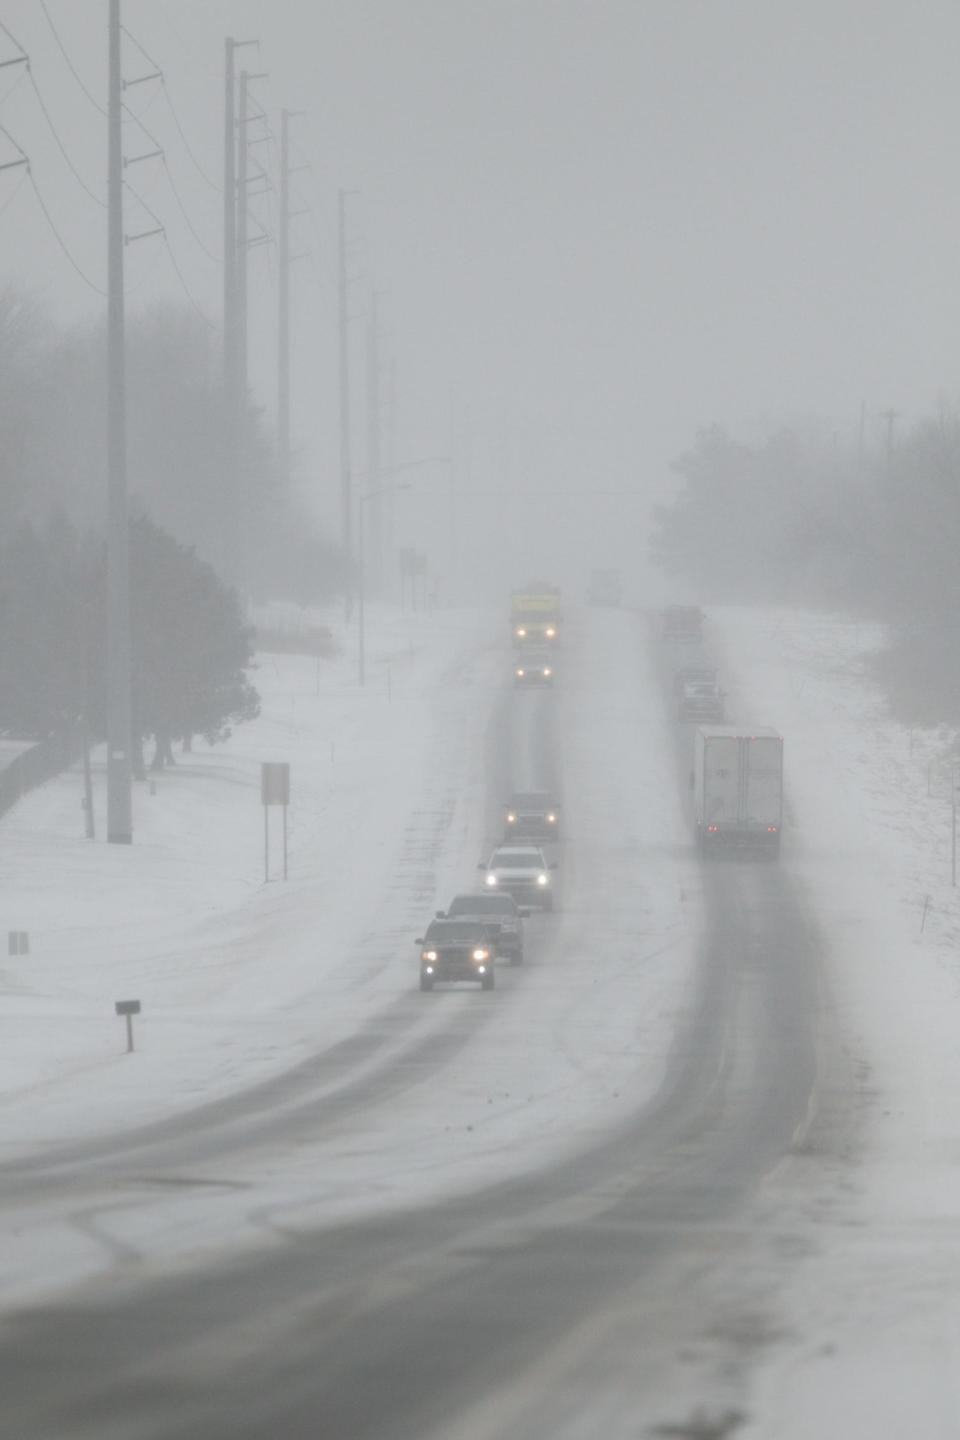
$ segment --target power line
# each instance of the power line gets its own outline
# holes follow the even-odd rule
[[[20,176],[13,190],[0,207],[0,218],[12,204],[16,198],[27,179],[29,174],[29,170],[26,166],[22,171]]]
[[[73,162],[62,141],[37,84],[28,52],[24,48],[4,23],[0,21],[0,29],[20,52],[35,96],[56,144],[69,169],[86,194],[101,208],[106,209],[106,204],[87,184]]]
[[[25,65],[17,77],[4,96],[0,100],[0,107],[6,104],[16,92],[27,77],[27,69]]]
[[[196,156],[185,132],[173,103],[165,77],[161,76],[161,84],[170,112],[187,153],[199,175],[217,194],[223,194],[222,187],[210,177]]]
[[[218,264],[221,257],[209,249],[192,221],[175,181],[168,162],[165,149],[137,115],[124,103],[123,108],[146,137],[156,148],[157,157],[161,160],[167,180],[181,214],[190,232],[198,246],[211,261]]]
[[[49,11],[45,0],[39,0],[40,5],[49,26],[60,51],[73,77],[84,94],[93,107],[103,116],[107,117],[107,110],[101,105],[90,91],[75,68],[67,50],[60,37]]]
[[[102,209],[107,209],[106,202],[97,195],[85,181],[71,159],[61,139],[36,82],[30,62],[28,57],[27,64],[27,71],[33,91],[57,146],[67,165],[74,177],[88,196]]]
[[[124,32],[146,60],[155,68],[172,118],[189,157],[203,180],[218,193],[222,194],[222,187],[213,180],[199,161],[188,138],[179,116],[168,87],[164,67],[154,58],[128,29],[124,26]]]
[[[210,250],[196,229],[190,217],[175,183],[167,161],[165,154],[162,163],[172,192],[178,207],[190,233],[198,246],[209,259],[219,265],[221,257]]]
[[[51,231],[63,253],[73,269],[86,286],[105,299],[107,292],[88,277],[84,271],[74,258],[59,231],[49,211],[37,186],[32,170],[28,164],[26,171],[39,205]]]
[[[166,232],[164,232],[163,239],[171,265],[187,299],[205,325],[212,331],[216,331],[218,327],[206,314],[192,293],[180,268]]]

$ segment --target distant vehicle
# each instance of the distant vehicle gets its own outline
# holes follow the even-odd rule
[[[705,856],[731,849],[764,853],[774,858],[779,854],[782,824],[783,739],[770,727],[761,727],[745,734],[735,727],[701,725],[694,734],[694,769],[691,776],[698,845]]]
[[[689,680],[683,685],[677,701],[677,718],[682,722],[695,722],[708,721],[722,724],[725,718],[725,695],[716,680]]]
[[[477,981],[483,990],[493,990],[495,982],[494,952],[485,927],[481,922],[469,920],[435,919],[428,927],[425,935],[414,942],[421,947],[420,962],[420,990],[431,991],[437,981]]]
[[[622,599],[622,585],[620,571],[616,569],[597,569],[592,572],[588,596],[589,603],[593,606],[619,607]]]
[[[491,888],[483,892],[458,894],[451,902],[446,912],[437,911],[437,919],[475,920],[482,924],[496,955],[508,958],[513,966],[522,965],[524,957],[524,937],[522,917],[525,912],[520,909],[512,895]]]
[[[550,871],[557,868],[555,864],[548,864],[541,849],[536,847],[514,846],[500,846],[494,851],[486,864],[481,863],[478,868],[485,871],[485,882],[487,886],[511,895],[519,905],[534,907],[548,911],[553,909],[553,897]]]
[[[702,681],[706,682],[718,680],[718,671],[716,666],[710,664],[693,662],[682,665],[674,672],[673,681],[673,694],[679,697],[686,683],[694,681]]]
[[[554,655],[540,651],[520,654],[516,659],[514,669],[514,686],[519,687],[549,687],[553,685],[556,675],[556,659]]]
[[[511,598],[511,629],[514,646],[521,648],[528,646],[539,647],[556,645],[560,635],[561,607],[559,589],[541,581],[532,581],[524,590],[512,592]]]
[[[699,606],[668,605],[661,613],[663,638],[685,642],[700,640],[702,634],[703,615]]]
[[[559,839],[560,829],[560,812],[555,798],[550,792],[539,791],[535,792],[519,792],[512,795],[504,813],[504,838],[509,841],[516,841],[521,839],[551,841]]]

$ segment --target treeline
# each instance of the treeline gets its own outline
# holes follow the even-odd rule
[[[250,403],[243,418],[238,465],[228,474],[219,339],[194,311],[167,304],[127,323],[128,482],[133,512],[146,514],[179,541],[190,546],[226,580],[241,575],[253,595],[313,604],[343,588],[344,569],[340,550],[323,537],[313,516],[280,483],[273,442],[262,413]],[[80,530],[103,527],[106,505],[105,337],[101,326],[59,331],[33,299],[10,291],[0,294],[0,537],[25,524],[44,525],[51,516],[61,515]]]
[[[157,769],[173,761],[172,742],[201,734],[211,742],[227,737],[233,724],[257,716],[260,700],[245,671],[252,657],[252,633],[244,622],[235,594],[220,582],[211,567],[144,516],[131,523],[130,544],[133,734],[135,769],[143,771],[143,741],[153,739],[152,767]],[[61,518],[38,528],[26,525],[0,545],[0,731],[40,740],[105,734],[107,559],[103,539],[92,534],[83,535]]]
[[[717,601],[830,606],[884,622],[889,628],[889,647],[876,666],[901,717],[914,723],[956,723],[960,717],[960,650],[956,644],[960,571],[960,417],[946,409],[881,446],[845,445],[828,430],[785,428],[752,445],[736,440],[720,428],[705,429],[674,465],[682,484],[674,502],[657,509],[652,544],[653,559],[694,597]]]
[[[153,765],[172,762],[172,741],[202,734],[212,742],[258,712],[258,695],[245,676],[253,639],[230,583],[242,578],[251,595],[313,604],[343,588],[344,569],[339,550],[324,539],[313,520],[281,486],[263,414],[248,406],[233,474],[227,471],[219,343],[197,315],[166,306],[128,324],[128,471],[131,523],[130,562],[134,724],[138,761],[144,740],[154,740]],[[106,485],[105,341],[101,327],[59,331],[32,300],[9,291],[0,295],[0,733],[35,739],[74,736],[80,726],[94,740],[105,734],[106,644]]]

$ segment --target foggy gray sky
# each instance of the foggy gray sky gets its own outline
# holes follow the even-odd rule
[[[609,501],[604,513],[571,495],[564,497],[563,535],[544,538],[543,561],[568,550],[571,530],[616,550],[698,424],[716,420],[751,429],[768,420],[814,413],[852,434],[862,400],[874,414],[891,404],[908,417],[958,392],[960,101],[956,80],[960,11],[954,3],[846,0],[431,0],[125,0],[124,22],[162,66],[199,159],[220,178],[223,35],[259,36],[262,102],[307,110],[298,132],[313,168],[298,187],[319,210],[316,226],[303,221],[299,243],[315,252],[297,271],[295,438],[304,449],[304,483],[336,493],[335,218],[338,185],[362,191],[351,210],[357,267],[367,278],[352,289],[357,312],[366,306],[370,277],[380,287],[399,379],[398,458],[456,449],[463,489],[637,490],[638,502]],[[102,281],[103,216],[63,167],[28,84],[2,71],[3,123],[33,158],[36,179],[77,259]],[[36,0],[9,0],[0,15],[31,53],[36,79],[83,177],[104,192],[103,124],[67,71]],[[39,289],[55,313],[73,317],[96,306],[48,236],[26,185],[0,218],[0,266],[5,279]],[[170,167],[203,240],[218,252],[221,200],[195,173],[160,97],[143,86],[127,96],[168,151]],[[144,166],[130,177],[169,226],[171,243],[191,291],[218,322],[221,278],[181,222],[161,169]],[[46,0],[66,45],[93,93],[104,94],[106,5],[99,0]],[[273,407],[272,257],[253,254],[252,377],[267,408]],[[130,308],[182,292],[162,248],[149,240],[127,252]],[[397,503],[414,531],[437,472]],[[499,502],[478,494],[462,503],[462,527]],[[15,171],[0,175],[0,205],[19,182]],[[540,494],[522,508],[530,519],[548,506]],[[126,73],[144,63],[128,44]]]

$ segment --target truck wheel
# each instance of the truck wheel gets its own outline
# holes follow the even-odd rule
[[[420,978],[420,990],[423,992],[429,992],[433,990],[434,984],[434,978],[424,973],[421,973]]]
[[[481,989],[484,991],[490,991],[494,989],[495,983],[495,972],[491,969],[481,976]]]

